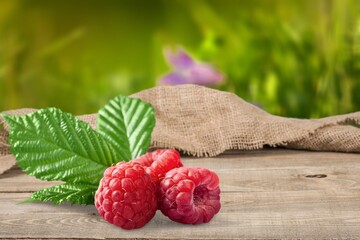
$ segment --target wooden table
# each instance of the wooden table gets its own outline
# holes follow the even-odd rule
[[[220,176],[222,209],[210,223],[195,226],[178,224],[169,220],[158,211],[154,219],[142,229],[127,231],[106,223],[98,214],[94,206],[82,206],[66,204],[57,206],[47,203],[38,203],[16,204],[31,195],[33,191],[54,185],[54,182],[41,181],[26,175],[16,167],[0,175],[0,238],[39,238],[44,239],[79,238],[170,239],[360,239],[360,154],[313,152],[276,149],[266,149],[268,150],[231,152],[214,158],[183,158],[184,165],[206,167],[216,172]]]

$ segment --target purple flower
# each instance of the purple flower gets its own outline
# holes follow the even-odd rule
[[[215,85],[220,83],[224,80],[224,76],[219,72],[212,66],[208,64],[202,63],[196,63],[189,55],[179,48],[175,53],[166,48],[164,52],[166,59],[173,68],[173,72],[166,75],[161,78],[160,81],[163,84],[175,85],[180,84],[187,84],[210,85]]]

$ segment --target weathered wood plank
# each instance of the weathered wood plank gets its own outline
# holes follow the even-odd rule
[[[41,179],[36,179],[35,177],[27,175],[26,174],[22,172],[22,170],[17,167],[12,168],[14,169],[9,170],[1,175],[0,176],[0,195],[3,191],[4,193],[9,192],[33,192],[41,189],[50,187],[62,183],[58,181],[52,181],[52,182],[40,180]]]
[[[70,237],[77,238],[158,238],[177,239],[181,238],[188,239],[234,238],[279,239],[291,238],[302,239],[322,239],[327,238],[348,239],[360,237],[360,209],[358,200],[360,196],[360,190],[350,191],[339,191],[335,193],[331,191],[291,191],[280,194],[272,192],[255,192],[235,193],[231,192],[222,194],[222,210],[210,223],[197,226],[191,226],[174,223],[165,217],[159,212],[153,220],[143,228],[135,231],[126,231],[108,224],[101,219],[93,206],[72,206],[68,204],[57,206],[41,203],[34,203],[15,205],[18,201],[29,196],[29,193],[12,193],[0,195],[0,237],[13,238],[66,238]]]
[[[289,191],[325,189],[329,188],[334,189],[360,189],[360,179],[359,177],[360,167],[347,167],[339,166],[317,167],[307,166],[303,168],[289,169],[284,168],[280,169],[237,169],[236,166],[226,168],[226,164],[222,164],[225,165],[223,169],[212,169],[220,176],[221,188],[223,192],[234,191],[280,191]],[[23,174],[20,170],[12,170],[0,176],[0,192],[30,192],[49,187],[61,183],[59,182],[49,182],[36,179],[34,177]]]
[[[6,155],[8,156],[0,156],[0,175],[11,168],[16,164],[16,162],[15,158],[11,155]]]
[[[221,187],[222,191],[279,191],[316,190],[331,188],[332,189],[355,189],[360,188],[360,154],[325,153],[283,150],[264,150],[265,154],[261,151],[255,151],[253,155],[248,152],[241,152],[237,155],[224,155],[214,158],[183,158],[184,165],[189,166],[199,166],[208,168],[216,172],[220,176]],[[38,180],[31,176],[23,174],[20,169],[13,169],[1,175],[0,176],[0,192],[29,192],[52,186],[61,182],[50,182]]]
[[[158,212],[155,218],[141,230],[126,231],[106,223],[98,215],[94,206],[72,206],[68,204],[57,206],[45,203],[16,204],[30,196],[31,192],[55,184],[51,182],[40,181],[24,174],[17,168],[0,175],[0,238],[106,238],[203,239],[360,239],[360,154],[326,153],[284,150],[263,150],[251,152],[240,152],[223,155],[215,158],[184,158],[183,163],[188,166],[202,166],[213,170],[219,174],[222,192],[221,196],[222,208],[220,212],[210,223],[197,226],[190,226],[174,223]]]

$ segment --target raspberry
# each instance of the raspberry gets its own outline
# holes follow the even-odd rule
[[[219,178],[215,173],[207,169],[201,168],[193,168],[182,167],[173,169],[166,174],[164,179],[160,182],[160,209],[164,215],[168,216],[171,220],[186,224],[197,224],[209,222],[213,218],[215,214],[219,212],[221,206],[220,201],[220,197]]]
[[[159,149],[152,152],[150,152],[136,159],[132,160],[133,162],[137,162],[141,164],[145,169],[146,173],[148,173],[154,183],[158,185],[164,177],[167,172],[174,168],[182,167],[183,165],[180,159],[180,154],[176,150],[168,149]]]
[[[157,201],[156,186],[140,164],[132,162],[121,162],[113,166],[110,167],[105,170],[104,175],[100,182],[99,187],[95,195],[95,206],[100,214],[106,221],[110,223],[126,229],[140,228],[152,219],[157,209]]]

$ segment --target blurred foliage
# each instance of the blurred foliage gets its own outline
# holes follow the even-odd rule
[[[40,0],[0,0],[0,110],[27,107],[39,108],[53,106],[77,114],[95,112],[108,100],[118,94],[128,94],[157,85],[157,79],[169,70],[162,53],[164,46],[182,46],[198,59],[213,64],[228,77],[220,89],[234,92],[246,100],[256,103],[271,113],[293,117],[320,117],[360,110],[360,2],[356,0],[305,0],[299,1],[279,0],[275,1],[261,0],[246,1],[226,0],[172,0],[123,0],[119,1],[73,0],[52,1]]]

